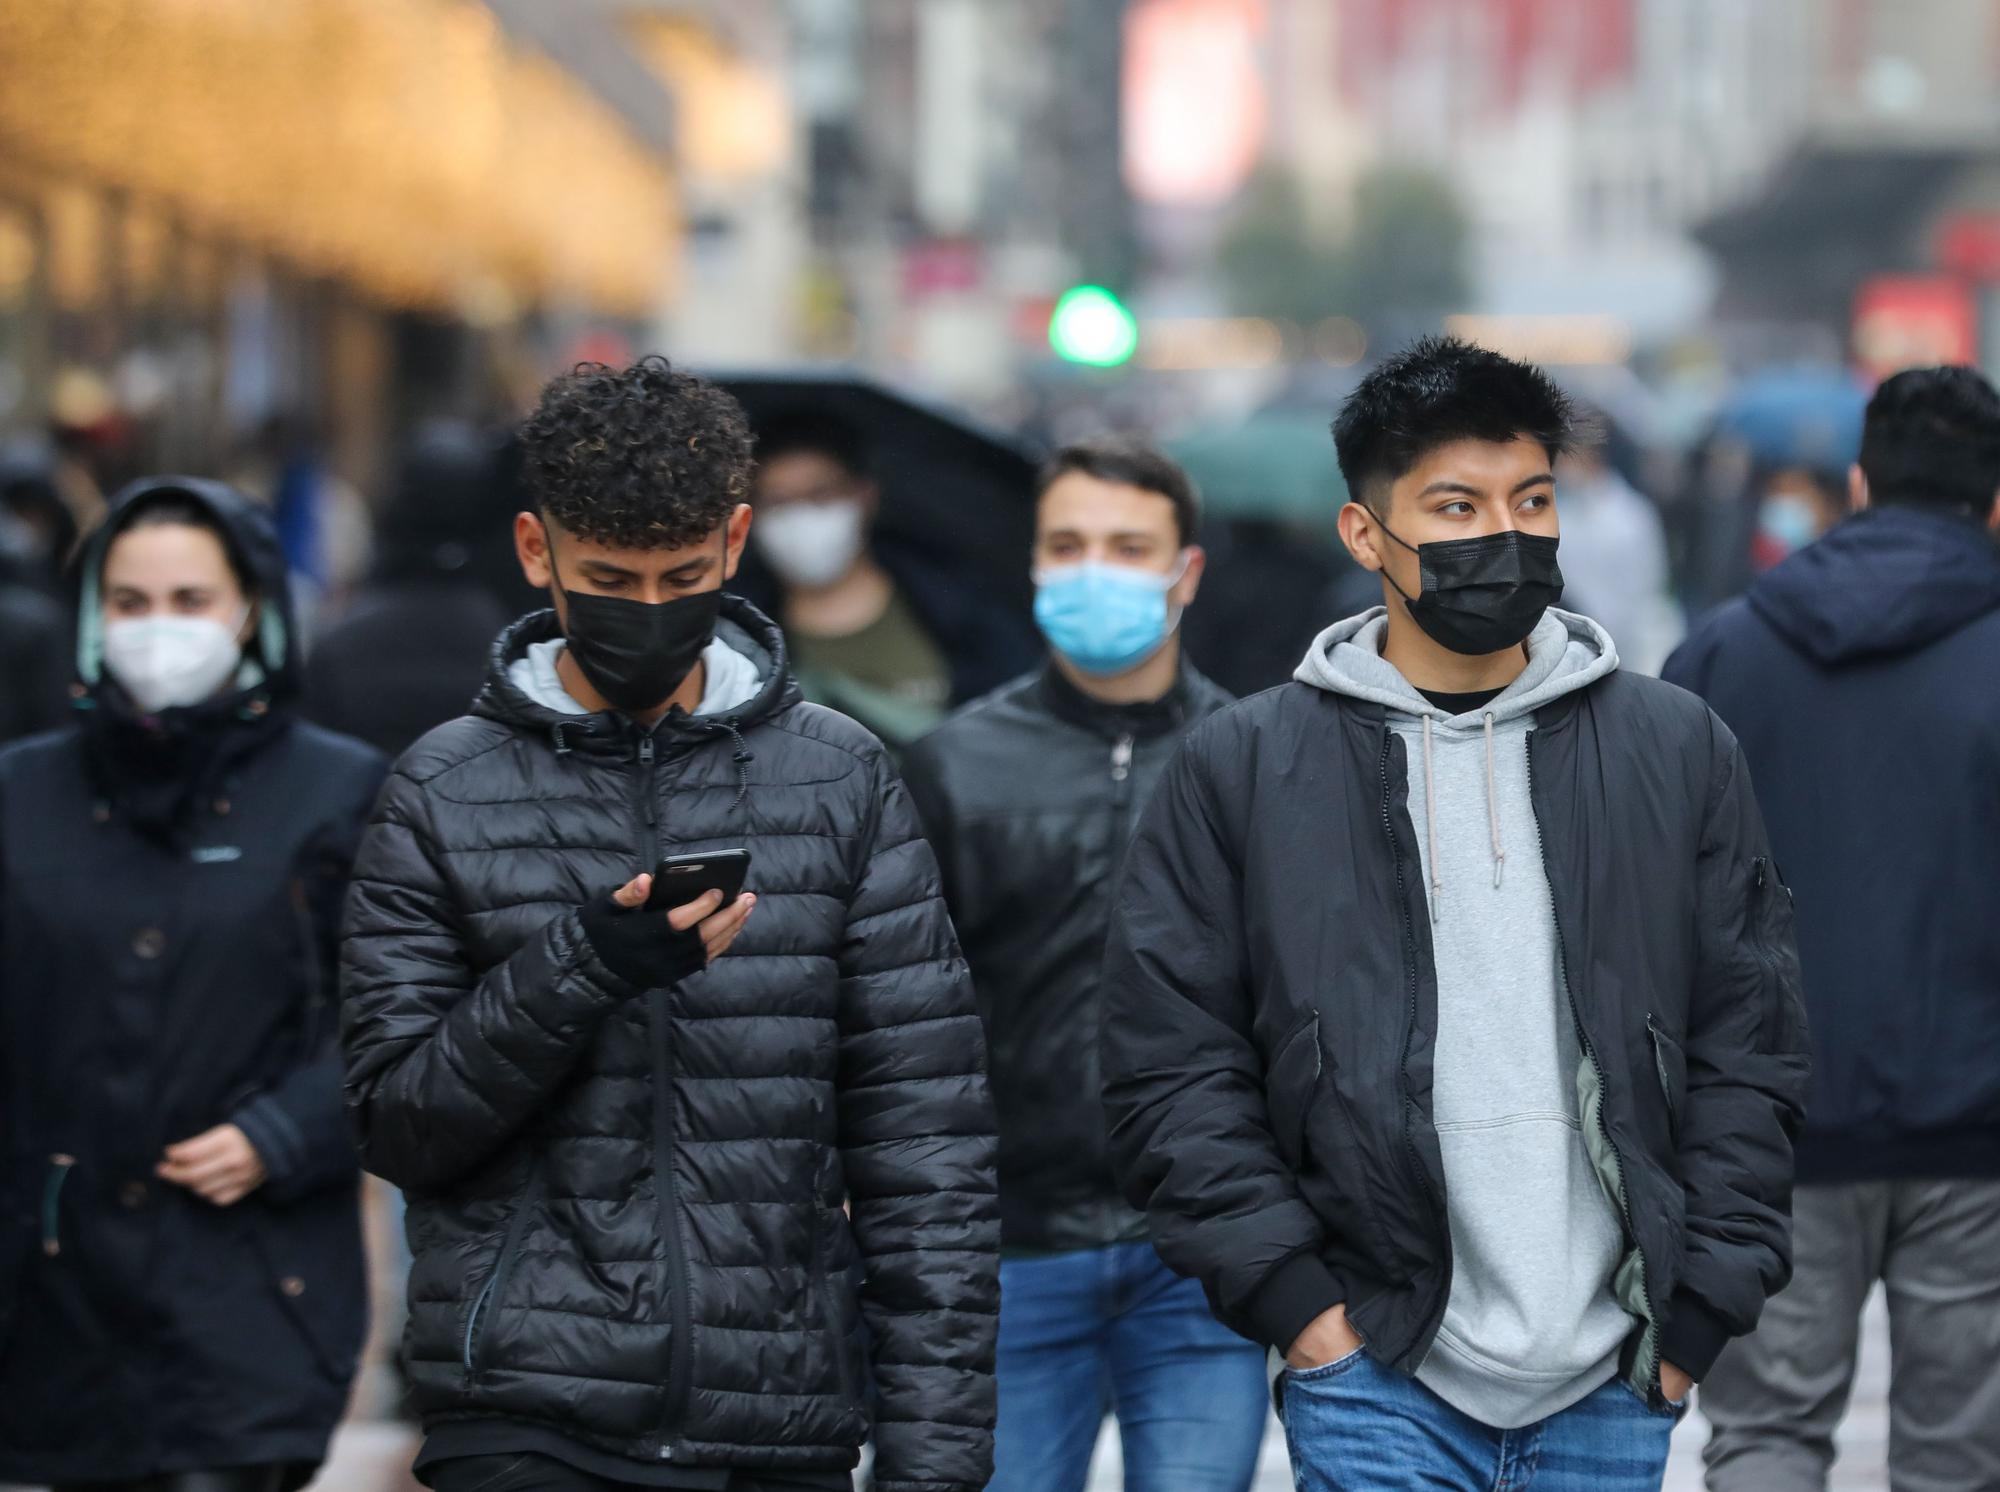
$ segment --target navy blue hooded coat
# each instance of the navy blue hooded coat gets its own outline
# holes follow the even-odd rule
[[[368,1315],[357,1203],[358,1165],[341,1093],[334,969],[339,908],[356,844],[385,768],[373,750],[292,718],[296,658],[282,556],[267,519],[234,491],[197,479],[156,479],[125,492],[85,553],[77,723],[0,751],[0,1484],[122,1480],[231,1466],[290,1465],[296,1482],[321,1458],[353,1377]],[[146,717],[101,670],[95,595],[108,543],[138,506],[171,495],[213,516],[258,593],[260,625],[235,688],[205,703]],[[268,1181],[226,1209],[153,1174],[164,1147],[233,1121],[260,1151]]]
[[[1786,561],[1700,625],[1669,662],[1664,676],[1702,695],[1735,733],[1751,767],[1775,852],[1795,896],[1797,933],[1813,1051],[1813,1084],[1797,1158],[1799,1182],[2000,1175],[2000,713],[2000,542],[1971,520],[1907,506],[1863,512]]]

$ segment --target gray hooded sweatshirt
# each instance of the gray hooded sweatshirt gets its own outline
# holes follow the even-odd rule
[[[1453,1274],[1443,1325],[1417,1377],[1447,1402],[1486,1425],[1508,1429],[1533,1423],[1586,1397],[1614,1375],[1622,1343],[1636,1324],[1613,1296],[1612,1279],[1623,1252],[1621,1221],[1585,1150],[1577,1082],[1582,1053],[1562,977],[1552,901],[1530,798],[1527,745],[1534,710],[1615,670],[1618,660],[1610,635],[1583,617],[1551,609],[1530,636],[1527,669],[1480,711],[1454,717],[1434,707],[1381,656],[1387,614],[1379,607],[1321,633],[1295,675],[1304,684],[1384,706],[1410,761],[1408,807],[1420,851],[1435,954],[1438,1008],[1433,1104],[1444,1167]]]

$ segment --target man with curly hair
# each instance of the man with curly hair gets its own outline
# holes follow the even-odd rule
[[[736,570],[750,526],[751,441],[740,408],[717,388],[651,357],[624,371],[588,364],[551,384],[520,434],[526,487],[537,507],[514,520],[523,573],[553,601],[502,633],[472,713],[426,735],[396,764],[356,866],[342,970],[348,1090],[367,1166],[406,1190],[413,1263],[405,1353],[412,1397],[428,1432],[416,1474],[444,1492],[546,1492],[631,1486],[759,1492],[844,1488],[873,1425],[875,1486],[886,1492],[977,1492],[990,1475],[998,1236],[993,1137],[977,1015],[931,857],[881,743],[844,717],[800,701],[777,627],[721,587]],[[667,854],[740,847],[752,852],[747,891],[661,910],[648,872]]]

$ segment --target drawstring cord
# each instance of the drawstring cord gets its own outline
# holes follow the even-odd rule
[[[1437,846],[1437,815],[1433,739],[1433,717],[1427,713],[1422,718],[1426,828],[1431,918],[1435,924],[1440,918],[1443,883],[1441,863]],[[1492,885],[1497,891],[1503,884],[1506,855],[1498,802],[1494,712],[1483,713],[1486,794],[1493,868]]]
[[[1501,888],[1506,856],[1502,835],[1497,795],[1494,738],[1495,715],[1489,710],[1483,717],[1486,754],[1486,786],[1493,859],[1493,888]]]
[[[734,746],[732,760],[737,768],[738,791],[731,808],[739,806],[747,795],[749,780],[747,768],[755,759],[740,731],[740,720],[735,715],[721,719],[718,727],[728,735]]]
[[[61,1190],[75,1164],[75,1156],[58,1153],[50,1156],[50,1168],[45,1179],[42,1201],[42,1248],[44,1255],[51,1258],[61,1256],[59,1228],[59,1201]]]
[[[1432,718],[1427,712],[1423,718],[1423,744],[1427,842],[1430,876],[1430,907],[1433,924],[1439,920],[1442,888],[1441,864],[1437,848],[1437,819],[1432,736]]]

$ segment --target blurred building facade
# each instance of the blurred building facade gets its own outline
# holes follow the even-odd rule
[[[676,99],[732,65],[734,43],[716,19],[737,6],[475,3],[470,0],[232,0],[192,7],[165,0],[77,0],[0,8],[0,431],[59,429],[80,434],[108,478],[168,466],[227,472],[267,440],[312,439],[350,480],[369,485],[398,427],[432,416],[510,412],[553,366],[572,355],[630,351],[677,298],[687,233],[685,141],[711,145]]]

